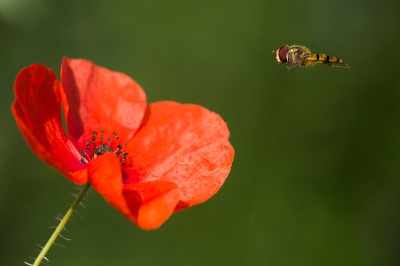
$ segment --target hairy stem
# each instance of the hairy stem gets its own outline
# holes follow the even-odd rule
[[[46,244],[43,248],[32,266],[36,266],[40,265],[41,262],[63,229],[69,220],[76,208],[87,191],[90,187],[90,183],[86,183],[79,194],[76,199],[67,212],[56,228],[55,230]]]

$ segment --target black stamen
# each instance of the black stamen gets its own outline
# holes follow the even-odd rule
[[[81,149],[80,152],[82,154],[82,158],[80,160],[81,163],[87,163],[98,156],[107,153],[111,152],[115,154],[120,160],[121,165],[125,165],[124,161],[126,161],[126,157],[128,153],[121,151],[123,147],[127,145],[127,141],[123,145],[115,143],[117,139],[119,139],[117,132],[113,132],[113,138],[105,138],[104,135],[105,131],[103,128],[99,137],[99,143],[96,140],[98,133],[97,131],[92,131],[91,141],[85,142],[86,150]],[[108,140],[104,143],[103,140]]]

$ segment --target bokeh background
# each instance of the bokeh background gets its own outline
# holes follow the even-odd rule
[[[288,1],[237,0],[213,1],[102,1],[0,0],[0,64],[1,70],[0,129],[0,265],[24,265],[24,261],[32,263],[37,243],[43,245],[52,233],[49,227],[57,224],[54,216],[65,213],[72,200],[73,184],[40,161],[29,149],[18,130],[10,111],[13,95],[13,83],[18,71],[33,63],[42,63],[59,73],[61,57],[85,58],[110,69],[126,73],[137,81],[146,91],[149,102],[165,100],[199,104],[220,114],[228,124],[236,154],[231,173],[221,190],[207,202],[175,214],[157,231],[143,231],[124,218],[96,193],[89,194],[88,208],[79,210],[83,217],[75,216],[64,234],[70,241],[59,239],[57,243],[66,247],[54,246],[49,253],[50,265],[394,265],[400,265],[400,105],[400,14],[400,2],[387,0],[330,1],[318,0]],[[312,51],[342,57],[350,66],[349,70],[320,66],[288,72],[283,65],[278,65],[270,52],[284,44],[311,45]]]

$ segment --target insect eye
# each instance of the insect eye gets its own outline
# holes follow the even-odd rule
[[[279,59],[280,63],[286,63],[287,61],[286,55],[288,50],[288,46],[281,46],[283,47],[279,48],[279,53],[278,51]]]

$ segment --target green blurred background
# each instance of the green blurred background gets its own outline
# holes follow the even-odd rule
[[[73,184],[44,164],[31,152],[18,130],[10,111],[13,95],[13,82],[20,69],[34,63],[42,63],[59,73],[61,57],[85,58],[110,69],[126,73],[137,81],[146,91],[149,103],[161,100],[171,100],[202,105],[220,114],[228,124],[236,154],[231,173],[221,190],[207,202],[175,214],[157,231],[143,231],[124,218],[96,193],[90,193],[88,209],[80,209],[83,219],[76,215],[63,235],[72,241],[56,240],[66,248],[55,246],[49,252],[50,265],[383,265],[400,265],[400,181],[400,73],[400,4],[399,0],[371,1],[327,1],[315,0],[297,1],[259,0],[237,1],[102,1],[0,0],[0,58],[2,95],[0,99],[1,130],[0,155],[0,212],[1,248],[0,265],[23,265],[36,255],[36,243],[44,245],[57,222],[53,216],[65,213],[72,200]],[[288,72],[283,65],[278,65],[270,52],[284,44],[311,45],[312,51],[342,57],[350,66],[349,70],[320,66]]]

